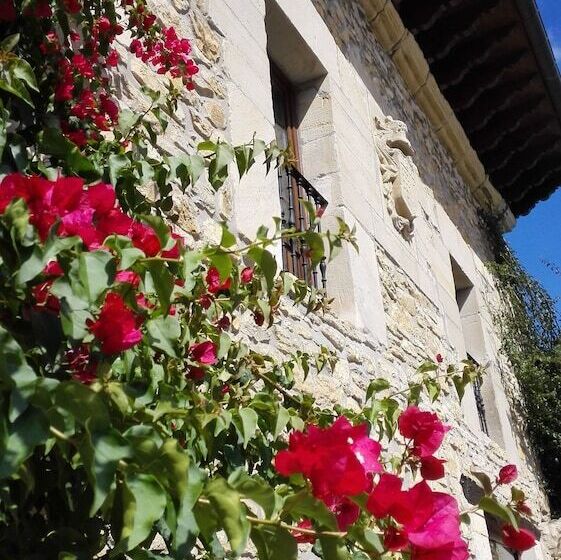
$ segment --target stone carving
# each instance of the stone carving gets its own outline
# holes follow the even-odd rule
[[[375,134],[376,148],[380,163],[384,193],[387,208],[395,228],[406,240],[410,241],[414,234],[414,221],[416,217],[414,213],[415,197],[414,189],[418,182],[418,171],[412,160],[414,151],[407,137],[407,126],[402,122],[387,116],[382,119],[375,117]]]

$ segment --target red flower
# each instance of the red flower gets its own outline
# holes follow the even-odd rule
[[[240,278],[242,283],[247,284],[251,282],[253,280],[254,272],[253,268],[247,267],[241,271]]]
[[[205,369],[200,367],[193,366],[189,366],[188,369],[188,373],[187,371],[186,377],[193,380],[194,381],[200,381],[204,379],[205,373]]]
[[[214,365],[217,361],[217,350],[216,346],[213,342],[209,341],[204,341],[206,342],[197,343],[191,346],[190,351],[193,360],[205,365]]]
[[[404,550],[409,545],[409,541],[406,534],[402,531],[394,527],[388,527],[384,533],[384,545],[387,550],[393,552],[398,552]]]
[[[208,271],[206,276],[206,280],[209,292],[213,294],[230,290],[231,284],[231,277],[226,278],[222,283],[219,271],[215,267],[211,267]]]
[[[118,64],[119,60],[119,56],[118,52],[114,49],[112,50],[111,50],[106,58],[106,62],[108,66],[112,67],[116,67]]]
[[[184,242],[182,237],[179,234],[171,233],[172,238],[176,241],[172,248],[168,250],[162,251],[162,257],[170,259],[178,259],[180,256],[180,248],[183,247]]]
[[[409,406],[399,417],[398,424],[400,433],[407,439],[412,439],[414,444],[413,453],[422,458],[432,456],[439,448],[449,427],[445,426],[438,418],[436,414],[422,411],[417,406]]]
[[[254,321],[257,326],[262,326],[264,323],[264,315],[261,313],[257,311],[253,314]]]
[[[212,304],[212,298],[208,294],[204,294],[199,298],[198,302],[204,310],[209,309]]]
[[[64,0],[63,2],[65,11],[71,14],[75,14],[79,13],[82,7],[81,3],[77,0]]]
[[[389,474],[383,474],[370,496],[367,505],[368,510],[378,519],[391,515],[402,527],[401,536],[406,535],[411,549],[411,558],[417,560],[464,560],[468,558],[467,547],[461,536],[459,511],[455,498],[443,493],[433,492],[425,481],[421,482],[406,492],[401,490],[402,481],[396,476]],[[402,537],[395,545],[403,546]]]
[[[335,514],[339,530],[341,531],[345,531],[353,524],[357,521],[360,515],[360,510],[359,506],[347,498],[343,498],[343,499],[330,506],[331,511]]]
[[[47,276],[54,277],[59,277],[63,276],[64,272],[57,260],[52,260],[47,264],[43,270],[43,274]]]
[[[497,481],[498,484],[509,484],[515,481],[518,477],[518,473],[516,465],[512,464],[508,464],[500,469]]]
[[[46,0],[38,0],[35,4],[33,11],[34,16],[41,19],[48,18],[52,16],[52,11],[49,2]]]
[[[130,236],[134,246],[142,250],[147,256],[152,257],[157,255],[160,251],[161,245],[159,240],[153,229],[146,225],[139,222],[135,222],[132,224]]]
[[[32,294],[35,301],[35,308],[38,309],[42,308],[47,309],[56,313],[60,312],[60,303],[57,297],[51,294],[50,291],[53,281],[49,280],[41,283],[32,288]]]
[[[391,514],[401,498],[402,480],[395,475],[387,473],[383,473],[380,477],[379,481],[371,493],[367,502],[367,509],[371,512],[373,516],[379,519],[383,518]]]
[[[299,532],[297,529],[290,531],[297,542],[302,544],[307,543],[313,544],[316,539],[315,535],[306,533]],[[311,529],[313,530],[313,526],[311,520],[307,519],[304,519],[297,524],[297,527],[308,530]]]
[[[502,529],[502,536],[505,546],[514,550],[522,552],[531,549],[536,543],[536,539],[534,534],[528,530],[523,528],[516,530],[513,526],[505,525]]]
[[[109,293],[106,297],[105,301],[97,320],[94,322],[90,320],[88,324],[89,329],[100,342],[102,352],[109,355],[119,353],[132,347],[139,343],[143,337],[139,327],[141,323],[141,319],[132,312],[125,304],[121,296],[115,293]]]
[[[13,2],[12,0],[0,0],[0,21],[6,21],[10,22],[16,20],[16,13]]]
[[[89,348],[87,345],[83,344],[75,348],[71,349],[66,352],[66,359],[73,377],[75,380],[88,385],[94,382],[97,378],[96,374],[97,362],[91,359]]]
[[[526,502],[522,501],[518,501],[515,505],[515,508],[519,513],[531,516],[532,515],[532,511],[530,507],[528,506]]]
[[[119,283],[125,283],[130,284],[133,288],[137,289],[141,281],[140,277],[137,273],[133,271],[124,270],[117,272],[115,277],[115,281]]]
[[[439,364],[443,362],[443,358],[441,354],[439,352],[436,356],[436,360]]]
[[[346,417],[339,417],[330,427],[324,428],[309,426],[305,432],[291,432],[288,449],[278,453],[275,459],[276,471],[285,476],[301,472],[311,482],[314,494],[328,505],[340,502],[341,498],[355,495],[368,490],[371,486],[373,473],[381,472],[379,458],[381,447],[379,443],[369,438],[367,424],[352,426]]]
[[[421,476],[426,480],[438,480],[444,477],[445,474],[444,465],[446,461],[432,456],[421,459],[421,470],[420,468]]]

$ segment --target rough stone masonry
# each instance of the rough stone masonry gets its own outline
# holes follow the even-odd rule
[[[348,248],[328,268],[328,294],[335,299],[331,314],[305,317],[301,309],[285,303],[280,322],[267,331],[248,323],[236,326],[240,335],[265,352],[281,357],[297,349],[313,352],[325,346],[340,358],[334,375],[322,374],[308,379],[305,385],[321,400],[357,407],[371,378],[385,376],[398,388],[405,386],[419,363],[440,353],[449,361],[464,359],[468,353],[489,367],[483,390],[491,437],[481,432],[473,395],[468,394],[462,406],[452,393],[444,399],[440,412],[453,427],[443,451],[449,472],[443,484],[458,497],[462,507],[468,505],[458,480],[473,469],[493,474],[508,461],[519,465],[522,486],[543,532],[542,545],[524,555],[524,559],[561,558],[558,542],[559,526],[548,525],[549,511],[518,415],[511,405],[518,389],[513,375],[500,352],[500,338],[492,320],[499,298],[485,263],[491,258],[490,242],[479,216],[480,207],[413,96],[409,93],[390,56],[378,44],[357,1],[343,0],[153,0],[151,7],[166,25],[172,25],[184,36],[192,38],[199,69],[194,94],[186,93],[161,147],[171,154],[194,149],[199,139],[211,137],[242,143],[256,136],[270,142],[275,136],[269,58],[284,70],[296,91],[303,174],[330,203],[323,221],[330,225],[338,215],[357,227],[360,255]],[[280,214],[277,177],[258,168],[240,183],[231,180],[217,194],[203,182],[177,195],[169,219],[196,244],[219,236],[219,220],[229,220],[241,236],[252,236],[259,225]],[[123,51],[120,91],[123,104],[139,109],[148,103],[139,90],[142,84],[164,90],[164,81]],[[466,532],[474,558],[492,559],[485,519],[475,515]],[[400,142],[381,140],[379,123],[390,117],[399,123]],[[469,312],[462,315],[456,298],[458,289],[470,290]],[[413,222],[412,236],[406,236],[396,225],[396,216]]]

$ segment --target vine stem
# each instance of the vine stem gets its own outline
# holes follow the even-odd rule
[[[299,533],[320,537],[324,536],[329,537],[343,538],[347,536],[347,532],[327,531],[317,531],[312,529],[300,528],[278,520],[262,519],[252,516],[246,516],[247,520],[254,525],[260,525],[280,527],[287,530]],[[200,497],[197,501],[202,504],[211,505],[210,500]]]
[[[287,390],[264,374],[256,370],[251,372],[257,377],[274,388],[286,398],[300,405],[301,404],[296,397],[289,393]]]

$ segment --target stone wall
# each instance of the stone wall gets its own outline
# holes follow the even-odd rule
[[[305,317],[300,309],[286,303],[280,322],[268,330],[258,329],[250,320],[234,327],[240,336],[279,358],[297,349],[313,352],[325,346],[340,357],[334,374],[309,378],[304,385],[322,401],[358,407],[371,378],[385,376],[398,388],[405,387],[419,362],[440,352],[450,361],[465,358],[467,329],[479,361],[489,363],[489,375],[483,386],[493,440],[480,431],[473,396],[469,391],[462,407],[453,394],[444,400],[439,411],[453,428],[443,451],[449,471],[445,484],[466,505],[459,483],[461,474],[469,476],[471,468],[494,473],[507,462],[517,462],[521,472],[521,483],[540,524],[548,522],[548,507],[522,433],[512,428],[520,423],[510,404],[517,393],[515,380],[499,352],[500,339],[492,321],[498,295],[484,263],[491,257],[488,235],[480,220],[478,207],[445,148],[440,144],[427,119],[405,87],[390,58],[376,42],[357,2],[332,0],[153,0],[153,8],[165,24],[173,24],[182,35],[194,38],[195,58],[201,69],[195,94],[186,93],[161,146],[170,153],[193,148],[202,137],[222,137],[235,142],[246,142],[255,134],[267,141],[274,138],[268,47],[273,58],[298,88],[299,130],[304,174],[330,202],[324,220],[329,226],[337,215],[356,227],[361,254],[346,248],[328,269],[328,291],[335,301],[331,315]],[[203,182],[177,198],[169,219],[196,243],[217,236],[217,220],[228,219],[241,235],[252,236],[261,224],[280,214],[276,176],[264,174],[258,165],[240,185],[231,180],[216,194]],[[407,159],[407,174],[417,214],[414,239],[406,240],[395,228],[387,209],[384,181],[377,153],[375,120],[389,115],[408,125],[407,137],[415,153]],[[124,52],[122,102],[137,109],[147,105],[139,86],[163,88],[163,82]],[[477,312],[465,320],[458,309],[451,257],[472,284]],[[491,559],[484,519],[476,516],[467,531],[475,559]],[[538,549],[524,555],[525,560],[552,557]]]

